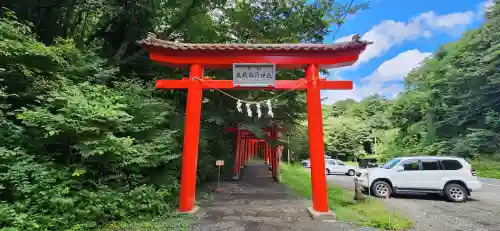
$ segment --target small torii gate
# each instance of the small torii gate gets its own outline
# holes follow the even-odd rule
[[[325,168],[321,99],[320,90],[350,90],[354,87],[352,81],[331,81],[324,79],[320,79],[319,70],[348,66],[356,62],[359,56],[370,42],[360,41],[359,35],[354,35],[352,41],[328,45],[322,44],[195,44],[171,42],[149,37],[138,42],[143,48],[147,49],[151,60],[177,68],[189,68],[189,78],[183,78],[179,80],[168,80],[164,79],[156,81],[156,88],[163,89],[188,89],[186,110],[185,129],[182,162],[179,212],[184,213],[196,212],[195,200],[197,161],[202,100],[202,93],[204,89],[263,90],[306,90],[311,168],[312,188],[312,207],[308,210],[314,215],[329,214]],[[274,64],[277,69],[305,69],[305,77],[297,80],[275,80],[274,85],[254,87],[240,86],[234,84],[232,80],[217,80],[205,79],[203,74],[204,68],[213,69],[231,69],[233,65],[242,63],[259,64]]]

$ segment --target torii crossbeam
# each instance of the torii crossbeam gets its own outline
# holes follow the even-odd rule
[[[322,116],[320,90],[347,90],[352,89],[353,85],[351,81],[331,81],[319,78],[319,69],[327,69],[352,65],[370,42],[359,41],[359,36],[355,35],[352,41],[328,45],[322,44],[196,44],[180,43],[165,41],[150,37],[139,42],[149,53],[151,60],[177,68],[189,68],[189,77],[178,80],[157,80],[156,87],[163,89],[188,89],[182,165],[179,211],[185,213],[195,212],[196,208],[194,204],[195,200],[197,157],[198,153],[200,121],[202,101],[202,91],[206,89],[261,90],[307,90],[307,104],[313,202],[311,213],[316,214],[329,213],[325,168]],[[274,85],[257,87],[241,87],[234,85],[232,80],[216,80],[204,79],[203,68],[214,69],[231,69],[233,65],[242,63],[275,64],[276,69],[305,69],[305,77],[297,80],[276,80]]]

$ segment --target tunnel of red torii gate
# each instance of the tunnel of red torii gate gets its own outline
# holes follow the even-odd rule
[[[278,141],[280,132],[287,132],[288,128],[279,127],[277,123],[273,123],[272,127],[267,127],[262,130],[266,134],[266,138],[259,138],[250,130],[241,124],[237,123],[226,129],[226,132],[232,132],[236,133],[235,148],[233,168],[233,179],[238,179],[242,169],[246,162],[257,156],[263,158],[270,169],[273,178],[279,181],[279,153],[283,150],[283,146],[277,146],[273,147],[269,142]]]
[[[189,76],[178,80],[170,79],[164,79],[156,80],[156,89],[187,89],[187,98],[181,176],[179,212],[184,213],[193,213],[199,208],[195,206],[196,183],[200,122],[202,105],[202,91],[208,89],[231,90],[306,90],[306,96],[311,172],[312,196],[312,208],[307,208],[312,215],[326,215],[330,213],[327,196],[327,185],[325,171],[324,149],[322,115],[320,90],[352,90],[354,82],[345,80],[327,80],[319,76],[319,70],[350,66],[358,60],[359,56],[370,42],[362,41],[358,35],[353,36],[352,41],[332,44],[201,44],[172,42],[157,39],[152,34],[138,43],[149,52],[150,60],[175,68],[184,68],[189,70]],[[252,86],[235,84],[232,80],[221,80],[204,78],[204,69],[232,69],[234,64],[272,64],[275,70],[294,69],[304,69],[304,77],[294,80],[274,80],[273,85],[259,86]],[[274,177],[278,169],[277,154],[277,147],[270,148],[265,139],[258,139],[254,137],[247,131],[236,128],[232,129],[236,137],[236,146],[234,166],[239,175],[239,170],[251,156],[257,155],[255,151],[258,144],[268,147],[264,155],[271,167]],[[276,139],[278,135],[277,129],[269,129],[268,133],[270,137]]]

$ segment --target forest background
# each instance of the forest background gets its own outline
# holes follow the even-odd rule
[[[151,33],[164,40],[197,43],[322,43],[332,25],[343,25],[345,12],[354,14],[370,7],[366,2],[351,6],[330,1],[289,0],[285,1],[163,0],[132,1],[122,0],[63,0],[42,2],[17,0],[0,2],[0,230],[89,230],[106,226],[115,221],[161,217],[163,221],[178,219],[174,213],[178,200],[186,91],[155,90],[153,81],[160,78],[180,79],[185,70],[173,69],[153,63],[136,42]],[[497,3],[486,14],[488,20],[481,28],[468,32],[457,42],[445,45],[405,79],[406,90],[392,100],[375,95],[361,101],[345,100],[324,107],[325,145],[327,152],[349,160],[374,155],[383,160],[395,156],[417,154],[462,156],[471,159],[481,174],[499,178],[500,93],[497,89],[500,84],[500,28],[494,26],[500,24],[500,8]],[[223,131],[234,122],[243,123],[261,137],[262,128],[271,124],[271,118],[253,119],[236,111],[236,102],[217,91],[205,91],[204,96],[198,163],[198,185],[214,180],[216,175],[215,160],[222,159],[231,164],[234,149],[234,135]],[[291,92],[273,102],[274,112],[280,125],[291,128],[289,145],[285,133],[280,141],[290,148],[296,160],[308,157],[305,93]],[[234,97],[250,101],[262,100],[276,96],[277,92],[255,91],[231,91]],[[303,76],[303,70],[278,72],[277,79],[297,79]],[[221,79],[231,79],[231,72],[207,70],[206,75]]]

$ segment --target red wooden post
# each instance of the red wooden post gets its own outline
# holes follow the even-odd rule
[[[270,158],[271,168],[272,176],[274,179],[275,175],[274,173],[275,165],[274,159],[275,155],[275,151],[274,147],[271,147],[270,150],[270,155],[271,153]]]
[[[239,177],[239,161],[240,157],[241,141],[241,132],[238,128],[236,132],[237,133],[236,144],[235,154],[234,159],[234,169],[233,167],[236,176],[235,177],[237,180]]]
[[[274,170],[275,166],[274,166],[275,164],[273,160],[274,160],[274,148],[272,147],[270,147],[270,160],[269,160],[271,164],[271,171],[273,179],[275,177],[274,174]],[[272,129],[271,132],[270,137],[272,141],[274,136],[274,132]]]
[[[242,138],[240,141],[240,151],[239,155],[238,172],[239,177],[241,173],[241,168],[243,167],[243,163],[245,148],[245,139]]]
[[[270,165],[269,164],[269,147],[267,139],[265,142],[265,160],[266,164]]]
[[[279,153],[278,146],[274,146],[276,147],[273,147],[274,156],[273,157],[274,166],[273,171],[273,175],[276,180],[278,180],[279,170]],[[278,141],[279,139],[279,134],[278,127],[277,125],[273,125],[273,133],[272,131],[273,140]]]
[[[272,158],[271,160],[272,164],[272,172],[273,178],[275,178],[275,174],[276,164],[275,160],[276,154],[276,148],[274,147],[271,148]]]
[[[277,162],[278,154],[277,149],[275,146],[273,149],[273,161],[274,165],[273,172],[274,178],[277,179],[277,175],[278,165],[279,163]]]
[[[311,64],[306,69],[305,75],[308,80],[310,80],[307,85],[307,97],[306,95],[308,118],[309,142],[311,168],[312,194],[313,208],[315,211],[322,212],[328,212],[329,210],[328,206],[327,189],[325,170],[324,147],[323,135],[322,116],[321,101],[319,81],[319,72],[317,64]]]
[[[193,212],[194,208],[196,184],[197,160],[199,141],[199,136],[202,101],[202,91],[201,84],[192,78],[202,78],[203,74],[203,67],[197,63],[190,66],[189,77],[192,81],[188,88],[186,111],[185,128],[183,149],[181,177],[180,194],[179,211],[183,213]]]
[[[250,139],[248,144],[249,146],[249,150],[248,154],[247,159],[248,160],[251,158],[253,150],[252,146],[253,142],[253,139]]]
[[[245,148],[244,148],[242,153],[241,154],[241,159],[240,168],[246,167],[245,166],[245,158],[247,157],[245,157],[248,150],[248,144],[247,146],[248,139],[245,139],[243,143],[243,144]]]
[[[241,164],[242,168],[244,167],[246,160],[246,154],[248,151],[248,139],[245,139],[244,145],[245,147],[242,158],[242,160]]]
[[[244,155],[244,160],[243,165],[246,165],[248,157],[249,149],[250,148],[249,145],[249,139],[246,139],[246,149],[244,154],[245,156]]]
[[[248,160],[252,158],[251,157],[253,156],[253,144],[254,140],[252,139],[251,139],[249,141],[249,151]]]

